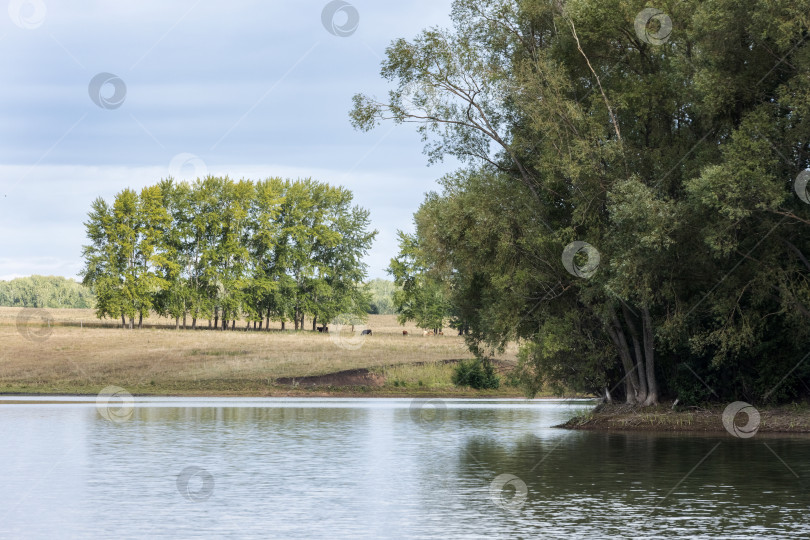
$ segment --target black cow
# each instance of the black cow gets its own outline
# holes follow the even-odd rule
[[[366,330],[362,330],[361,335],[372,335],[372,330],[370,329],[364,329]]]
[[[319,326],[318,328],[317,326],[317,331],[321,333],[329,333],[328,326]]]

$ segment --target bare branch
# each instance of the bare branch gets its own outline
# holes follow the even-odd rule
[[[582,48],[577,34],[573,20],[564,15],[564,16],[570,25],[579,51],[585,59],[590,70],[596,79],[599,88],[609,113],[610,118],[613,125],[619,141],[621,143],[622,139],[619,127],[612,108],[601,84],[601,81],[597,73],[596,73],[589,60]]]

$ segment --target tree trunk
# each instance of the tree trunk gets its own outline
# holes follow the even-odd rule
[[[313,316],[312,323],[312,331],[315,332],[317,328],[316,324],[317,318],[317,316]]]
[[[235,321],[236,323],[235,318],[232,322],[231,320],[231,330],[235,330]]]
[[[141,329],[142,329],[143,325],[143,312],[139,313],[139,317],[138,328]]]
[[[641,308],[642,314],[644,348],[646,360],[646,370],[648,393],[647,397],[644,403],[646,405],[654,405],[658,403],[658,398],[657,381],[655,376],[654,345],[653,326],[651,317],[648,308],[645,306]]]
[[[638,402],[642,403],[646,401],[648,393],[646,373],[639,334],[636,324],[632,317],[629,309],[622,302],[622,310],[624,318],[630,334],[634,352],[635,362],[638,371],[639,387],[639,394],[637,397]]]
[[[134,328],[134,317],[130,317],[129,328],[132,329]]]
[[[283,319],[281,322],[281,330],[284,331],[285,329],[285,322]],[[269,328],[269,320],[268,322],[268,330]]]
[[[186,330],[187,326],[187,314],[188,313],[184,312],[183,317],[183,329]]]
[[[176,321],[175,330],[179,330],[180,326],[179,319],[179,317],[176,317]]]
[[[218,329],[219,325],[219,308],[215,306],[214,315],[214,328]],[[210,326],[210,319],[209,321],[209,328]]]
[[[126,328],[126,323],[125,314],[123,313],[121,314],[122,324],[122,328]]]
[[[197,321],[196,317],[193,317],[192,320],[192,330],[196,330],[196,325]]]
[[[626,403],[633,404],[637,403],[637,398],[639,386],[636,368],[632,360],[629,348],[623,330],[616,314],[612,311],[611,316],[611,326],[609,329],[610,336],[618,350],[625,372]]]

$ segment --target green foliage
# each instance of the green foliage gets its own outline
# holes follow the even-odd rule
[[[480,359],[467,360],[461,360],[455,369],[452,377],[452,381],[456,386],[463,387],[470,387],[474,389],[497,389],[500,385],[500,379],[495,373],[491,363]]]
[[[28,277],[18,278],[7,281],[0,281],[0,306],[11,307],[58,308],[78,308],[85,309],[94,307],[95,300],[91,290],[76,281],[59,276],[46,276],[34,275]]]
[[[393,295],[393,302],[400,324],[413,320],[421,328],[441,330],[450,314],[447,286],[440,276],[433,272],[428,271],[427,263],[415,236],[398,231],[400,251],[397,257],[391,260],[388,270],[394,277],[394,283],[397,288]]]
[[[396,39],[387,50],[380,74],[394,86],[385,100],[358,94],[351,117],[356,128],[369,129],[384,121],[418,123],[430,161],[453,155],[465,166],[441,180],[441,193],[429,193],[415,216],[416,233],[400,237],[400,254],[390,268],[402,290],[395,302],[402,317],[419,321],[435,306],[457,326],[468,329],[467,342],[479,358],[515,340],[521,344],[519,375],[529,395],[547,385],[651,404],[661,396],[697,400],[706,398],[703,380],[713,388],[707,399],[788,400],[808,395],[810,368],[798,364],[810,339],[810,209],[794,191],[796,175],[810,167],[810,41],[810,0],[737,3],[717,0],[660,6],[673,23],[673,33],[655,45],[633,26],[645,3],[624,1],[516,2],[508,0],[455,0],[451,29],[427,29],[411,40]],[[583,277],[564,265],[582,265],[587,253],[570,254],[573,261],[562,263],[567,247],[576,241],[591,243],[601,256],[595,273]]]
[[[307,179],[294,181],[274,178],[256,182],[208,176],[190,184],[164,180],[141,191],[123,190],[110,206],[102,199],[95,200],[86,225],[90,244],[84,247],[84,282],[96,291],[98,317],[133,317],[153,311],[180,319],[190,314],[195,325],[198,318],[221,320],[223,326],[239,317],[258,322],[265,320],[294,321],[296,329],[303,326],[304,315],[327,323],[340,314],[366,314],[370,296],[362,285],[367,269],[362,260],[377,232],[369,230],[368,210],[352,205],[353,196],[348,190]]]
[[[378,314],[391,315],[396,313],[395,307],[393,301],[393,296],[398,289],[392,281],[378,278],[369,281],[366,286],[370,295],[370,302],[369,313],[374,314]]]

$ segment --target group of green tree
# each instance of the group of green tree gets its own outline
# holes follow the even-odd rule
[[[663,397],[689,402],[742,399],[756,403],[793,400],[810,395],[810,262],[810,213],[804,172],[810,165],[810,0],[666,2],[652,10],[645,0],[455,0],[450,29],[430,28],[412,40],[396,39],[387,50],[380,74],[393,85],[387,98],[355,95],[351,119],[357,128],[370,129],[382,121],[417,123],[431,161],[453,156],[465,164],[441,180],[441,193],[429,193],[415,216],[415,233],[400,235],[401,252],[389,268],[401,288],[396,304],[403,316],[432,327],[448,320],[467,329],[470,348],[484,358],[513,340],[520,343],[518,376],[530,395],[542,387],[583,391],[636,404],[653,404]]]
[[[352,204],[353,196],[349,190],[306,179],[293,181],[274,177],[258,182],[209,176],[191,183],[167,179],[137,192],[129,188],[119,192],[111,203],[99,198],[94,201],[85,226],[90,243],[83,248],[83,282],[95,292],[97,316],[121,319],[123,326],[141,325],[143,317],[151,312],[176,319],[174,325],[186,327],[188,316],[194,329],[201,320],[208,320],[208,327],[234,328],[236,319],[247,321],[248,326],[269,328],[270,321],[292,322],[295,329],[303,329],[305,315],[311,319],[313,331],[319,321],[326,324],[338,315],[355,314],[362,318],[368,310],[369,296],[363,285],[367,267],[362,261],[377,233],[369,230],[369,211]]]
[[[94,308],[94,296],[89,289],[76,281],[59,276],[47,276],[33,275],[26,277],[17,278],[7,281],[0,281],[0,306],[13,307],[40,308]]]

